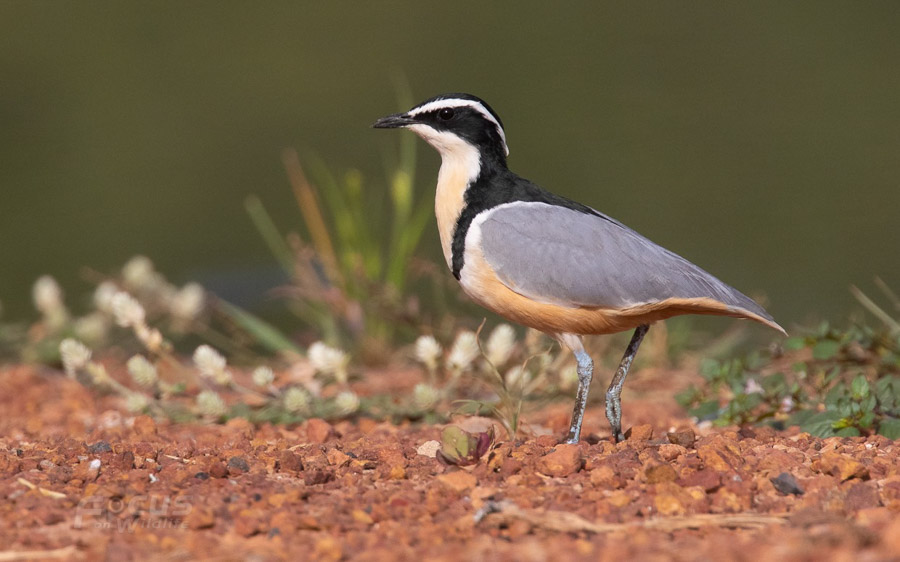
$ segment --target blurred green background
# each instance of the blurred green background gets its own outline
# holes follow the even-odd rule
[[[247,194],[258,194],[282,226],[296,228],[300,220],[279,156],[285,146],[318,153],[334,170],[359,168],[368,179],[383,179],[383,155],[396,145],[396,134],[368,128],[374,119],[397,110],[396,76],[405,76],[417,101],[444,91],[467,91],[485,98],[505,120],[514,170],[544,186],[597,207],[750,294],[767,296],[770,310],[781,323],[843,316],[854,306],[846,287],[855,282],[868,289],[875,274],[897,289],[900,279],[900,6],[893,2],[717,2],[565,3],[565,8],[546,2],[49,2],[7,0],[0,4],[0,290],[6,318],[31,317],[30,286],[39,274],[53,273],[72,295],[89,290],[79,271],[83,265],[110,272],[136,253],[146,254],[174,281],[198,280],[222,295],[253,308],[283,278],[242,207]],[[415,186],[431,195],[439,160],[423,143]],[[423,250],[441,264],[436,229],[432,221]]]

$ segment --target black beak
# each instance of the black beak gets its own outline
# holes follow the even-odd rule
[[[402,128],[416,123],[415,119],[403,113],[398,113],[381,118],[373,123],[372,127],[377,128]]]

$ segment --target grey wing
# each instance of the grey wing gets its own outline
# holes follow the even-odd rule
[[[754,301],[683,258],[657,245],[618,222],[601,214],[593,215],[558,206],[534,202],[513,202],[496,207],[478,218],[484,257],[503,283],[516,292],[538,301],[565,306],[583,306],[621,309],[676,298],[711,298],[730,307],[748,311],[771,321],[770,316]]]

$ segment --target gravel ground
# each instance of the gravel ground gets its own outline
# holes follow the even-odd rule
[[[0,559],[187,559],[532,560],[900,560],[900,468],[897,443],[881,437],[820,439],[795,431],[778,432],[765,428],[698,428],[682,415],[668,392],[630,392],[625,401],[626,425],[635,423],[625,443],[609,442],[601,406],[591,406],[586,424],[588,440],[578,445],[558,445],[568,423],[569,404],[556,404],[529,415],[530,435],[514,442],[501,441],[472,469],[444,466],[433,457],[433,441],[439,439],[441,427],[386,423],[363,419],[332,424],[316,419],[295,427],[259,426],[236,419],[225,425],[182,425],[124,414],[116,397],[99,397],[57,372],[10,365],[0,372]],[[490,423],[482,418],[462,420],[470,428]],[[384,371],[385,386],[397,385],[390,371]]]

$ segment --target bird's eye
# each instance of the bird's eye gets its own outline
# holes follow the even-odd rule
[[[446,121],[452,119],[455,113],[453,109],[449,108],[443,108],[438,113],[438,117],[442,120]]]

